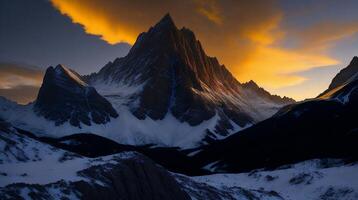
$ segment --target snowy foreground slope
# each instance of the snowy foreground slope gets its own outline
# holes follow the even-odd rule
[[[314,199],[331,200],[335,199],[346,200],[353,200],[358,198],[358,164],[344,164],[339,160],[324,159],[320,160],[312,160],[292,165],[287,165],[272,171],[256,170],[249,173],[231,174],[220,174],[192,177],[179,174],[170,173],[143,155],[133,152],[127,152],[95,158],[88,158],[56,148],[18,133],[10,124],[0,120],[0,199],[119,199],[202,199],[217,200],[221,199],[256,200],[309,200]]]
[[[283,199],[274,192],[269,192],[259,189],[252,190],[236,187],[222,189],[198,182],[194,181],[190,178],[180,175],[170,173],[146,157],[138,153],[132,152],[127,152],[96,158],[87,158],[51,146],[33,139],[27,136],[19,134],[10,124],[0,120],[0,199],[89,199],[210,199],[214,200],[219,199],[241,199],[245,200],[256,199],[267,199],[272,200]],[[176,180],[175,177],[182,177]]]
[[[153,162],[147,158],[137,153],[133,152],[122,153],[93,159],[82,157],[37,141],[25,136],[19,134],[8,124],[2,121],[0,121],[0,199],[97,199],[101,198],[106,199],[118,199],[119,197],[125,199],[140,199],[144,196],[151,198],[156,197],[162,199],[189,199],[189,196],[181,189],[179,185],[166,170],[158,166]]]
[[[292,200],[354,200],[358,199],[358,164],[356,163],[344,165],[340,160],[326,159],[319,160],[318,159],[285,166],[278,169],[270,171],[260,170],[256,170],[249,173],[231,174],[218,174],[205,176],[191,177],[193,181],[207,184],[213,187],[223,189],[227,188],[240,187],[253,190],[257,190],[276,191],[283,199]],[[178,176],[178,179],[180,180],[184,177]]]

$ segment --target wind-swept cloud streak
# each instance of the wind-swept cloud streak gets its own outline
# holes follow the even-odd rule
[[[167,11],[171,14],[179,27],[184,26],[188,27],[196,33],[209,55],[217,56],[222,63],[226,65],[235,76],[242,82],[252,79],[262,86],[268,89],[274,89],[301,84],[306,78],[298,73],[319,67],[335,65],[340,62],[333,58],[327,53],[332,44],[340,39],[354,35],[358,31],[354,29],[344,28],[344,31],[337,31],[334,25],[326,23],[320,27],[314,26],[306,27],[301,31],[301,27],[297,29],[287,29],[281,25],[286,15],[279,5],[279,1],[271,0],[234,1],[226,0],[196,0],[180,1],[172,0],[168,1],[162,0],[147,1],[143,0],[109,0],[105,1],[95,0],[52,0],[53,5],[63,14],[69,16],[73,22],[81,24],[87,33],[97,35],[110,44],[121,42],[134,43],[138,34],[146,30],[160,19]],[[296,41],[297,44],[293,47],[284,46],[285,41]],[[342,23],[341,27],[351,27],[351,24]],[[324,32],[317,31],[323,28]]]

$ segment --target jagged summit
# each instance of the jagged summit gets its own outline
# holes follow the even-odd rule
[[[155,25],[146,32],[140,34],[128,55],[104,66],[99,72],[91,75],[86,78],[90,84],[99,89],[99,92],[120,106],[121,102],[125,102],[125,106],[129,107],[134,116],[140,119],[164,120],[169,114],[182,123],[186,122],[191,126],[196,126],[210,119],[220,119],[213,131],[224,135],[230,134],[227,130],[237,127],[244,127],[271,116],[281,106],[292,103],[290,100],[276,96],[272,96],[266,91],[258,87],[247,87],[236,80],[232,74],[214,57],[208,56],[192,31],[187,28],[178,29],[168,13]],[[133,93],[124,92],[127,100],[123,100],[124,96],[122,88],[140,88],[140,90],[129,90]],[[118,100],[119,96],[122,100]]]
[[[110,121],[110,117],[117,117],[118,115],[109,102],[104,98],[98,94],[96,90],[85,82],[78,73],[62,65],[57,65],[55,68],[51,66],[47,69],[37,98],[34,106],[34,110],[37,114],[55,122],[58,125],[62,124],[68,121],[74,126],[81,127],[81,123],[89,125],[93,122],[99,124],[103,124]]]
[[[153,27],[158,28],[164,28],[162,27],[176,28],[176,26],[172,18],[168,12],[164,17],[162,17],[160,21]]]

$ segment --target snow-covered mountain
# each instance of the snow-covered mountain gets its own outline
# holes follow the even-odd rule
[[[59,65],[54,68],[50,67],[47,69],[37,98],[34,107],[34,111],[39,115],[56,123],[58,125],[68,122],[74,126],[80,127],[81,123],[87,125],[91,125],[91,123],[102,124],[109,122],[113,118],[119,117],[117,113],[112,106],[107,100],[97,93],[97,91],[82,80],[81,76],[75,72],[61,65]]]
[[[252,81],[246,84],[239,83],[225,67],[219,63],[216,58],[207,56],[193,32],[186,28],[178,29],[170,16],[166,15],[160,22],[146,32],[140,35],[128,55],[109,63],[98,72],[86,77],[89,82],[118,109],[128,109],[137,119],[160,122],[159,128],[164,129],[167,135],[176,134],[183,135],[186,130],[184,126],[190,125],[195,133],[195,127],[199,127],[206,123],[206,130],[199,130],[206,132],[199,134],[208,139],[217,139],[225,137],[233,132],[249,126],[272,115],[281,107],[294,101],[290,99],[271,95],[266,91],[259,87]]]
[[[140,34],[128,55],[107,64],[97,73],[82,77],[72,70],[60,65],[55,68],[50,67],[47,71],[37,99],[34,104],[23,106],[18,106],[11,104],[12,110],[7,106],[9,102],[0,102],[0,107],[3,111],[0,116],[9,121],[18,127],[38,135],[54,137],[61,137],[77,133],[91,133],[106,137],[122,144],[138,145],[153,144],[160,146],[179,147],[184,149],[195,147],[225,138],[231,134],[248,127],[271,116],[281,107],[294,102],[292,99],[272,95],[252,81],[243,84],[237,81],[230,72],[213,57],[207,56],[193,32],[186,28],[178,29],[168,14],[161,21],[145,33]]]

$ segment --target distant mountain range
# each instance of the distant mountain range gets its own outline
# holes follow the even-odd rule
[[[237,81],[230,72],[213,57],[207,56],[193,32],[186,28],[178,29],[170,16],[166,15],[156,25],[140,35],[127,56],[108,63],[97,73],[82,77],[72,70],[64,66],[51,67],[47,69],[41,89],[35,102],[25,108],[17,108],[17,112],[10,111],[2,114],[3,118],[11,121],[13,113],[27,118],[17,117],[12,122],[21,128],[39,135],[46,135],[50,137],[60,137],[77,133],[91,133],[106,137],[122,144],[139,145],[151,144],[169,147],[191,148],[207,144],[224,138],[238,131],[248,127],[271,116],[283,106],[294,103],[293,99],[272,95],[252,81],[243,84]]]

